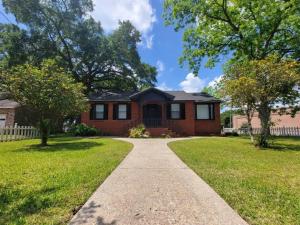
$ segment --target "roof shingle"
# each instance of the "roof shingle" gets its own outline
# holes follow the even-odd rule
[[[198,102],[220,102],[222,101],[206,93],[201,92],[197,93],[188,93],[184,91],[162,91],[169,95],[174,96],[173,100],[176,101],[189,101],[187,100]],[[137,95],[146,91],[149,91],[149,89],[139,92],[134,91],[130,92],[121,92],[117,93],[111,92],[95,93],[89,96],[89,100],[92,101],[131,101],[132,97],[137,96]],[[151,89],[157,90],[159,89],[152,88]]]

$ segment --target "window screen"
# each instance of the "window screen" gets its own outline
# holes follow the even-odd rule
[[[104,105],[102,104],[97,104],[96,107],[96,119],[104,119]]]
[[[127,105],[125,104],[122,104],[118,105],[118,119],[127,119]]]
[[[180,117],[180,104],[171,104],[171,118],[174,119],[179,119]]]
[[[200,105],[201,104],[197,105],[197,119],[210,119],[210,113],[209,106],[211,105],[207,104],[202,104]]]

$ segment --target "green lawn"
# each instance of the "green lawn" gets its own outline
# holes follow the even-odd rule
[[[228,138],[216,137],[172,142],[169,145],[184,162],[200,176],[236,210],[247,221],[251,224],[264,225],[300,225],[300,139],[292,138],[276,138],[271,149],[259,150],[252,146],[249,140],[245,138]]]
[[[39,140],[29,140],[0,143],[0,224],[66,224],[72,216],[73,212],[79,208],[122,160],[132,148],[131,144],[107,138],[83,138],[61,137],[49,139],[50,146],[42,148],[38,146]]]

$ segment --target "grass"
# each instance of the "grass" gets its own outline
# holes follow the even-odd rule
[[[172,142],[168,144],[182,160],[201,177],[235,209],[249,224],[262,225],[300,225],[300,138],[276,138],[271,148],[259,150],[252,145],[248,139],[237,137],[214,137]]]
[[[0,143],[0,224],[66,224],[72,216],[94,191],[114,169],[128,153],[133,146],[128,143],[107,138],[82,138],[60,137],[49,139],[50,146],[44,147],[38,147],[39,140],[28,140]]]

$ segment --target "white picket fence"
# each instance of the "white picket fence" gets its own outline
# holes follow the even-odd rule
[[[271,127],[270,130],[270,134],[273,136],[288,136],[299,137],[300,135],[300,127]],[[232,133],[236,133],[240,135],[247,135],[248,133],[248,128],[241,128],[237,129],[231,128],[223,128],[223,133],[228,134]],[[254,133],[252,134],[258,134],[261,132],[261,128],[253,128],[252,132]]]
[[[31,126],[10,126],[12,127],[8,127],[0,128],[0,142],[12,141],[17,140],[30,139],[35,138],[39,136],[39,131],[35,128]]]

